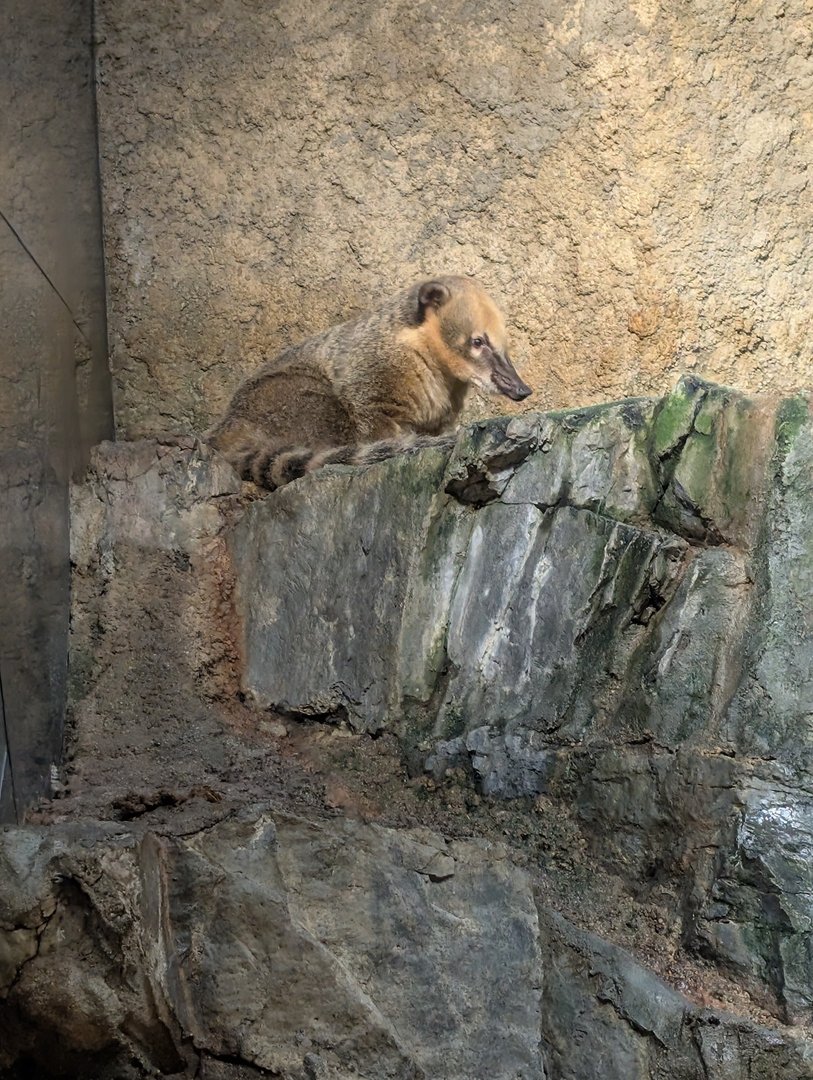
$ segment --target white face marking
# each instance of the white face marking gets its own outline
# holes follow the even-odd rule
[[[478,371],[472,373],[470,381],[479,390],[489,395],[497,394],[497,390],[492,381],[489,374]]]

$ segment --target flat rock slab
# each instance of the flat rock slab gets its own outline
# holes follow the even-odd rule
[[[394,830],[354,822],[277,819],[269,810],[254,806],[203,830],[173,836],[137,829],[65,826],[10,829],[0,835],[0,981],[0,1071],[23,1059],[41,1075],[91,1075],[98,1080],[125,1080],[158,1075],[240,1077],[431,1080],[592,1080],[600,1060],[603,1080],[740,1080],[789,1080],[811,1075],[813,1049],[792,1035],[749,1025],[709,1010],[698,1010],[635,964],[627,954],[577,930],[536,902],[529,875],[512,865],[501,847],[483,842],[447,840],[428,830]]]
[[[138,1069],[122,1073],[106,1062],[135,1060],[141,1069],[174,1074],[208,1059],[241,1063],[285,1077],[329,1076],[470,1078],[476,1075],[511,1078],[545,1075],[539,1038],[541,980],[538,918],[529,878],[498,851],[476,842],[449,842],[427,830],[395,831],[356,823],[279,820],[256,809],[184,837],[90,827],[8,831],[0,837],[0,1022],[4,1031],[0,1069],[25,1056],[37,1062],[44,1072],[85,1067],[95,1076],[143,1075]]]

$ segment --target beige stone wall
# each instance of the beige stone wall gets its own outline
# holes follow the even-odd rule
[[[112,344],[119,428],[126,435],[205,426],[219,412],[239,379],[267,353],[375,303],[379,295],[424,274],[442,271],[476,273],[508,305],[518,361],[537,391],[528,407],[555,407],[665,389],[687,369],[751,390],[810,384],[813,200],[807,168],[813,156],[813,25],[808,0],[666,0],[446,0],[277,1],[235,0],[99,0],[101,128]]]

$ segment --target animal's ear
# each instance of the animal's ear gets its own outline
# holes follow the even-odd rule
[[[418,295],[418,300],[422,314],[428,308],[438,309],[450,300],[450,291],[447,286],[436,280],[431,280],[421,284]]]

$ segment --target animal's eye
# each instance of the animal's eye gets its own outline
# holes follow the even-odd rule
[[[481,337],[473,337],[471,341],[472,347],[477,348],[481,348],[484,344],[484,339]]]

